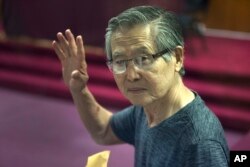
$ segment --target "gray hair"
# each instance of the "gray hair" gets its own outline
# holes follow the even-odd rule
[[[108,26],[106,30],[105,41],[106,52],[108,61],[112,59],[111,42],[111,37],[114,32],[119,29],[126,28],[131,28],[136,25],[150,25],[156,42],[156,46],[158,51],[163,51],[161,50],[167,49],[171,52],[177,47],[175,46],[180,46],[184,47],[184,42],[181,27],[176,16],[172,13],[166,11],[158,7],[146,6],[137,6],[139,7],[134,7],[126,10],[117,16],[110,19]],[[185,72],[183,66],[180,71],[180,75],[183,76]],[[169,61],[170,55],[164,55],[164,60]]]

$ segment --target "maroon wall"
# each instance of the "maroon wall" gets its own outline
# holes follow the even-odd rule
[[[111,17],[116,15],[125,9],[136,5],[149,4],[161,6],[170,9],[174,9],[178,8],[178,2],[171,0],[101,0],[88,0],[90,1],[82,0],[3,0],[3,6],[4,26],[5,30],[9,36],[23,36],[21,35],[37,38],[42,38],[55,39],[55,34],[59,31],[63,31],[69,27],[76,34],[80,34],[84,36],[85,44],[103,46],[105,30],[108,21]]]

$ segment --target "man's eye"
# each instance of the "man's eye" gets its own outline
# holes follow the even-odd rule
[[[150,60],[149,59],[149,57],[147,56],[141,56],[141,58],[142,62]]]
[[[144,64],[150,63],[151,61],[150,57],[145,55],[146,56],[140,56],[141,62]]]
[[[125,61],[123,60],[116,60],[113,62],[117,65],[123,65]]]

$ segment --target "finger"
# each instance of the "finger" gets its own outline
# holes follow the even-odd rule
[[[55,52],[60,60],[61,61],[63,61],[65,58],[65,56],[61,48],[58,43],[54,40],[52,43],[52,46]]]
[[[75,40],[75,38],[73,34],[70,30],[71,29],[67,29],[65,32],[66,37],[69,43],[69,45],[73,45],[71,46],[76,45]]]
[[[87,75],[87,65],[86,61],[82,61],[80,65],[80,68],[78,69],[81,74],[86,75]]]
[[[67,55],[68,51],[68,44],[69,46],[68,42],[64,36],[60,31],[57,35],[58,41],[61,48],[63,52],[65,52]]]
[[[66,37],[68,41],[69,47],[69,51],[71,55],[76,56],[77,49],[76,46],[75,38],[73,34],[70,30],[71,29],[67,29],[65,32]]]
[[[83,43],[83,40],[81,35],[79,35],[79,37],[78,35],[76,39],[77,51],[77,55],[80,59],[81,60],[85,60],[85,51]]]

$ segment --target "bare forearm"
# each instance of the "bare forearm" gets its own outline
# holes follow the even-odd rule
[[[99,140],[104,138],[107,132],[108,128],[109,120],[112,115],[112,113],[101,106],[95,99],[91,93],[86,87],[84,90],[78,93],[75,93],[71,92],[73,99],[78,111],[85,126],[95,141],[99,143]]]

